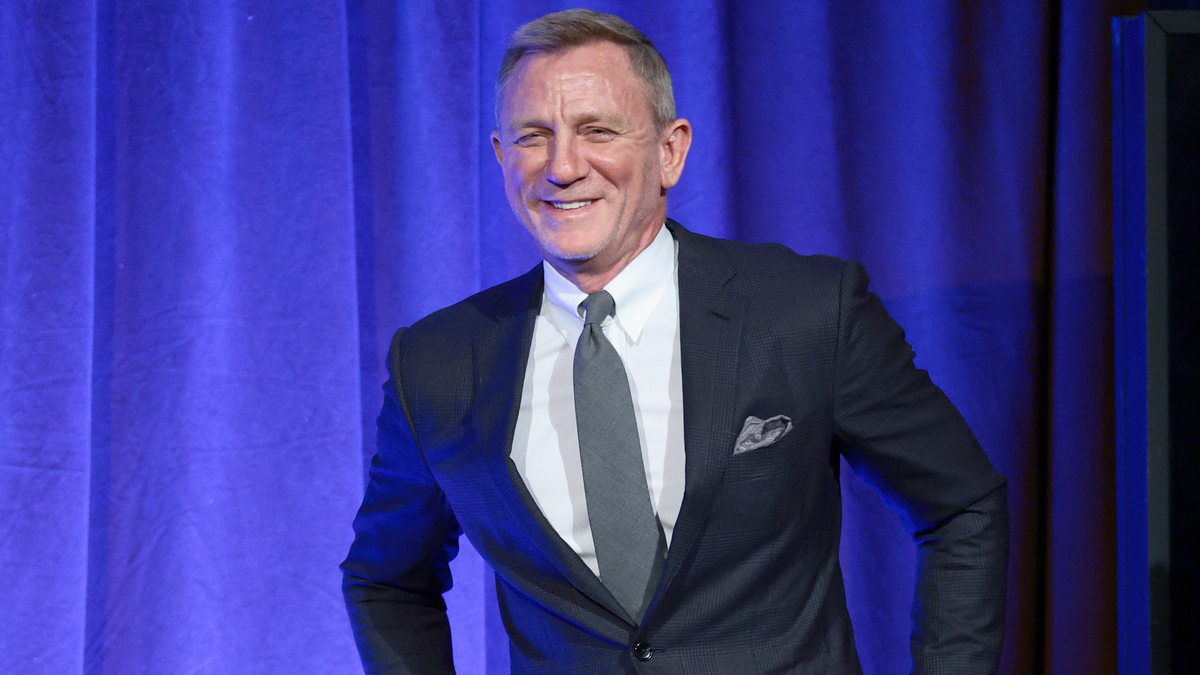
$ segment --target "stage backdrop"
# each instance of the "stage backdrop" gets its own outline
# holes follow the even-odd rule
[[[0,2],[0,672],[53,675],[351,673],[360,670],[341,601],[339,572],[372,447],[386,345],[395,328],[535,265],[531,242],[509,211],[489,143],[494,80],[505,39],[522,22],[570,4],[550,1],[27,0]],[[1141,10],[1136,4],[1024,0],[907,3],[831,0],[810,3],[616,0],[592,5],[624,16],[653,37],[674,73],[678,110],[694,124],[695,141],[682,182],[670,194],[670,216],[701,233],[859,258],[873,274],[873,287],[908,332],[918,360],[958,405],[1009,484],[1013,529],[1005,672],[1114,673],[1115,654],[1109,176],[1108,15]],[[914,558],[909,536],[875,491],[847,471],[842,561],[861,655],[867,673],[906,673]],[[450,602],[459,673],[506,673],[507,647],[492,601],[493,575],[464,541]]]

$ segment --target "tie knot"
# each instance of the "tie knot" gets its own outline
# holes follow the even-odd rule
[[[615,314],[615,301],[607,291],[602,290],[590,294],[580,305],[580,310],[584,317],[585,324],[601,324],[606,318]]]

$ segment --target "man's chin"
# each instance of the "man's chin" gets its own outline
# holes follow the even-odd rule
[[[548,255],[560,261],[581,262],[590,260],[598,255],[611,243],[611,239],[600,242],[587,242],[569,243],[544,240],[540,241],[540,247],[544,255]]]
[[[577,262],[590,260],[599,254],[600,250],[589,250],[580,251],[562,250],[554,251],[554,257],[560,260],[567,261],[573,261]]]

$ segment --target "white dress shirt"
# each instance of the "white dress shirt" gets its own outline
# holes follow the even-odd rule
[[[615,300],[615,316],[604,320],[603,331],[624,363],[630,386],[650,498],[669,545],[683,496],[685,469],[676,243],[664,225],[653,242],[634,259],[605,287]],[[573,354],[584,324],[577,308],[587,296],[548,264],[543,262],[545,290],[535,326],[510,456],[536,503],[553,528],[598,576],[599,572],[588,516],[579,451],[573,392]]]

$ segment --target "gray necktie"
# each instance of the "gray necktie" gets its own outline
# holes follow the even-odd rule
[[[639,623],[657,584],[666,550],[665,542],[649,497],[629,383],[620,357],[600,328],[604,319],[614,314],[616,303],[607,291],[599,291],[589,295],[580,307],[586,321],[574,355],[573,383],[581,462],[590,524],[602,582]]]

